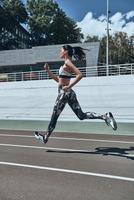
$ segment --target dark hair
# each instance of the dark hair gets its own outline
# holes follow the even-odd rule
[[[82,50],[86,50],[88,49],[84,49],[81,47],[73,47],[70,45],[65,45],[64,44],[63,49],[68,51],[68,54],[71,58],[72,56],[77,60],[81,60],[85,58],[85,52]]]

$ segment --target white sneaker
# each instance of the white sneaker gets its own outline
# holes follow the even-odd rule
[[[109,112],[105,114],[104,117],[105,122],[107,125],[112,127],[114,131],[115,130],[116,132],[117,128],[117,124],[114,118],[112,113],[110,112]]]
[[[46,144],[48,141],[48,137],[46,136],[45,138],[45,135],[41,134],[37,131],[35,131],[34,134],[35,138],[39,140],[41,142]]]

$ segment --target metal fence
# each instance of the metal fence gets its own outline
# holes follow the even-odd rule
[[[0,74],[0,82],[5,82],[22,81],[37,80],[41,80],[50,79],[50,78],[45,70],[41,70],[43,71],[36,71],[24,72],[8,73],[4,73]],[[110,76],[128,75],[134,75],[134,63],[130,64],[114,65],[109,65],[108,74]],[[84,77],[90,77],[101,76],[105,76],[107,75],[107,71],[106,66],[92,66],[94,67],[79,68],[82,73]],[[58,69],[54,70],[51,70],[53,73],[58,75]]]

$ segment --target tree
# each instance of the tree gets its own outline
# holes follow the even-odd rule
[[[51,24],[49,28],[49,34],[48,38],[49,43],[55,44],[68,43],[75,43],[80,42],[80,41],[83,36],[84,35],[80,34],[80,29],[78,28],[77,27],[76,23],[71,19],[67,17],[63,11],[59,9],[58,8],[52,23]]]
[[[134,62],[134,35],[132,35],[131,37],[130,35],[129,42],[129,51],[128,51],[130,59],[131,59],[131,62]]]
[[[134,36],[128,37],[127,33],[122,32],[119,32],[115,33],[112,39],[113,41],[110,43],[111,61],[112,64],[119,64],[130,63],[134,61],[133,56],[134,58],[134,45],[133,40]]]
[[[83,35],[80,33],[80,29],[79,29],[74,21],[66,16],[66,14],[59,8],[57,3],[52,0],[28,0],[27,5],[28,10],[29,14],[29,25],[30,31],[32,35],[33,41],[33,45],[45,45],[67,43],[71,43],[80,42],[81,39]]]
[[[48,28],[50,24],[53,19],[54,14],[54,10],[56,9],[55,5],[53,5],[44,0],[28,0],[27,3],[27,9],[29,14],[29,18],[28,23],[31,35],[32,35],[33,45],[40,45],[47,44],[46,38],[48,33]]]
[[[109,64],[113,65],[114,64],[118,64],[133,63],[134,61],[134,35],[130,37],[125,33],[123,32],[118,32],[113,35],[109,35]],[[100,41],[100,45],[99,60],[99,64],[100,64],[104,65],[106,62],[106,45],[107,37],[105,36],[99,39],[97,36],[93,36],[93,37],[88,36],[85,41],[86,42],[95,42]]]
[[[28,15],[25,7],[21,0],[3,0],[3,5],[6,12],[10,14],[10,16],[14,17],[19,23],[26,23]]]
[[[8,49],[10,45],[12,38],[11,39],[11,34],[9,34],[12,30],[14,26],[13,25],[12,23],[10,14],[4,10],[2,6],[0,6],[0,50],[4,49]],[[1,5],[3,5],[2,3]]]
[[[100,42],[100,40],[98,36],[94,36],[92,37],[88,35],[85,40],[85,44],[87,42]]]
[[[21,7],[21,3],[19,6],[19,1],[20,3],[22,2],[18,0],[14,0],[14,4],[13,5],[13,0],[1,0],[0,3],[1,3],[0,6],[0,49],[2,50],[13,49],[17,47],[19,47],[20,43],[18,39],[18,38],[22,36],[20,36],[18,31],[18,27],[22,27],[20,26],[20,22],[24,22],[26,18],[27,12],[24,12],[22,11],[26,9],[22,7]],[[20,14],[19,12],[20,10]],[[18,11],[18,15],[17,13]],[[26,15],[24,15],[25,13]],[[23,6],[23,3],[22,5]]]

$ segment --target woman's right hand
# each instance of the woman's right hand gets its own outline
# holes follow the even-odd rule
[[[49,66],[48,63],[45,63],[44,68],[47,72],[49,70]]]

